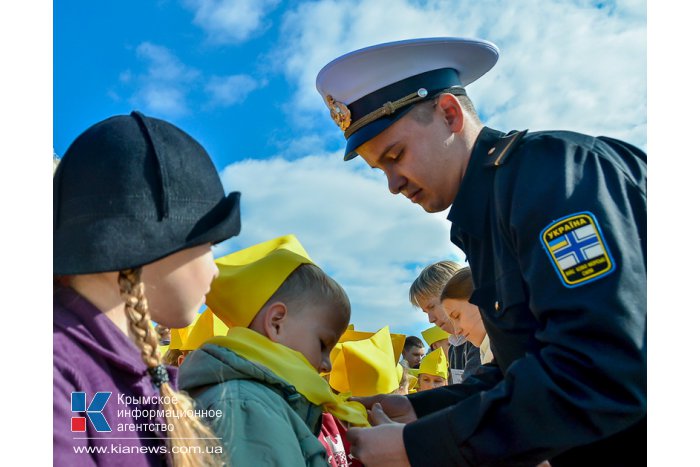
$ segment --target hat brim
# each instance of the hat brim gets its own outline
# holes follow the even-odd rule
[[[218,203],[196,222],[178,242],[172,237],[169,242],[164,239],[164,233],[169,229],[174,236],[185,231],[184,226],[193,224],[191,220],[170,217],[157,223],[145,222],[143,218],[129,217],[108,217],[87,222],[78,222],[64,226],[54,232],[54,258],[53,275],[88,274],[115,271],[139,267],[156,261],[185,249],[208,243],[216,244],[238,234],[241,228],[240,211],[240,192],[232,192]],[[64,250],[59,246],[70,244],[70,239],[87,238],[93,241],[84,243],[80,249]],[[142,245],[158,245],[158,248],[145,250]]]
[[[348,161],[360,155],[356,151],[360,146],[384,131],[408,113],[414,106],[412,105],[399,110],[390,116],[378,119],[366,125],[353,134],[347,139],[344,157],[344,161]]]

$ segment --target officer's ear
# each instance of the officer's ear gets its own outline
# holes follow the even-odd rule
[[[457,97],[450,93],[444,93],[437,97],[436,106],[440,111],[445,122],[452,133],[457,133],[461,132],[465,124],[464,117],[464,111]]]

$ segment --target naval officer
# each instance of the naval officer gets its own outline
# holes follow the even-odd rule
[[[360,156],[369,166],[384,171],[391,194],[402,194],[431,214],[448,209],[452,242],[463,250],[472,269],[475,289],[470,301],[479,307],[496,360],[462,383],[407,396],[380,396],[363,399],[377,427],[349,430],[354,454],[368,466],[379,465],[535,465],[548,459],[554,467],[577,465],[617,466],[646,464],[646,154],[633,145],[610,137],[595,137],[568,131],[502,131],[484,126],[464,88],[494,67],[500,51],[489,41],[455,38],[428,38],[382,44],[351,52],[332,61],[317,74],[317,88],[346,139],[345,161]]]

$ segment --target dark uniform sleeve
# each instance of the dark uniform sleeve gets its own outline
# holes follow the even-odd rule
[[[467,376],[461,384],[452,384],[427,391],[423,391],[408,395],[408,397],[418,417],[422,417],[433,412],[437,411],[455,404],[474,394],[490,389],[503,379],[502,373],[496,364],[486,364],[477,368],[474,374]]]
[[[524,299],[501,302],[500,309],[482,309],[494,321],[524,310],[532,314],[539,325],[533,333],[533,344],[506,366],[503,380],[490,389],[464,398],[457,404],[435,411],[406,426],[403,437],[412,465],[534,465],[569,449],[604,439],[641,421],[646,413],[646,165],[644,155],[637,149],[614,140],[575,136],[542,135],[530,138],[495,175],[495,235],[502,239],[501,278],[510,278],[507,283],[496,283],[496,294]],[[584,212],[596,221],[602,247],[614,267],[602,273],[576,271],[569,277],[552,257],[551,245],[541,240],[549,225]],[[494,343],[507,354],[507,338]],[[577,284],[567,284],[565,278],[582,279]]]

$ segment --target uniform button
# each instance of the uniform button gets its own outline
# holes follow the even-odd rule
[[[497,300],[494,305],[494,307],[496,311],[500,311],[500,304]]]
[[[490,148],[488,151],[488,155],[492,155],[495,151],[496,148],[494,147]]]

